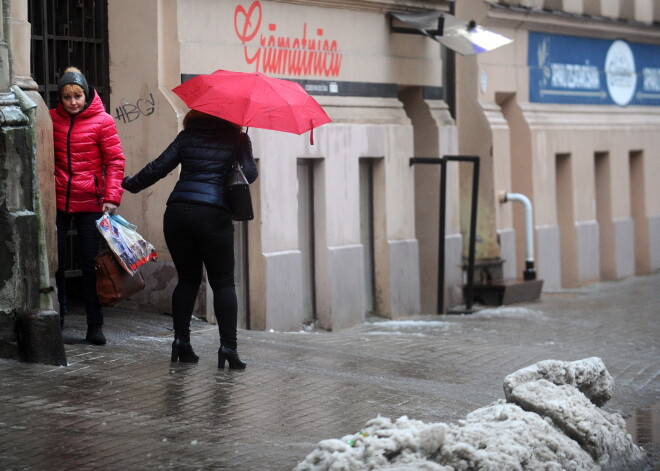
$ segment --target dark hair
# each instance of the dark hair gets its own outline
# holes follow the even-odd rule
[[[219,130],[227,128],[233,129],[239,132],[242,131],[242,126],[239,125],[226,120],[200,111],[191,109],[186,115],[183,121],[184,130],[188,128],[194,123],[199,124],[203,124],[204,127],[211,128],[216,128]]]

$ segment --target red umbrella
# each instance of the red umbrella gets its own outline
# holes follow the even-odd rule
[[[301,134],[332,121],[314,98],[309,95],[299,84],[288,80],[274,78],[258,73],[246,73],[218,70],[212,74],[196,76],[173,89],[189,108],[213,115],[243,126]]]

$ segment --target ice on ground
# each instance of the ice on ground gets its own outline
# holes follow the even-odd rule
[[[456,424],[426,423],[403,416],[395,420],[380,417],[370,420],[360,432],[340,438],[324,440],[296,467],[294,471],[369,471],[373,470],[404,471],[422,470],[435,471],[514,471],[518,470],[561,471],[642,471],[646,465],[646,456],[626,432],[624,419],[618,414],[609,413],[599,408],[611,397],[613,381],[600,358],[588,358],[574,362],[547,360],[520,370],[506,377],[504,387],[506,399],[474,411]]]
[[[470,318],[503,318],[520,319],[541,318],[545,317],[542,311],[527,308],[517,307],[498,307],[496,308],[490,308],[479,310],[471,314],[470,313]]]
[[[376,325],[380,327],[383,327],[391,329],[397,329],[401,327],[444,327],[452,324],[451,322],[445,321],[434,321],[412,320],[390,320],[386,321],[381,321],[373,322],[372,325]]]

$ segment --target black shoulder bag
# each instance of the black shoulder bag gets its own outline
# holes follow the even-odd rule
[[[239,142],[236,153],[227,181],[227,196],[232,215],[235,221],[243,221],[252,220],[254,217],[249,186],[246,178],[242,171],[241,166],[238,160],[242,149],[242,139],[239,134]]]

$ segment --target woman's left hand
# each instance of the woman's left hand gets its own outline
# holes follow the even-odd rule
[[[117,205],[111,203],[107,203],[107,202],[103,204],[103,212],[107,212],[111,214],[113,214],[117,208]]]

